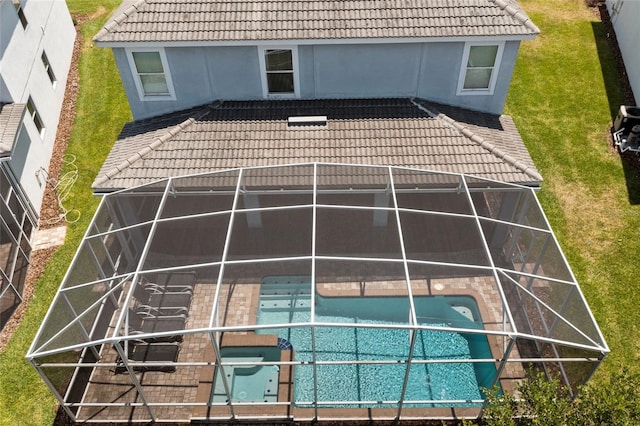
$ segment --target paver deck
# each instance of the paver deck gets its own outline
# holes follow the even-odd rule
[[[229,406],[204,406],[210,399],[215,372],[215,357],[208,332],[185,334],[178,357],[176,371],[171,373],[156,371],[135,372],[136,377],[158,421],[163,420],[222,419],[232,417]],[[115,374],[115,367],[118,357],[114,347],[104,345],[100,351],[102,367],[94,368],[82,402],[96,404],[80,408],[77,415],[80,420],[103,420],[128,418],[132,421],[150,419],[149,412],[127,373]],[[463,278],[439,278],[413,282],[412,293],[416,295],[428,295],[463,294],[472,296],[477,300],[486,330],[500,330],[503,324],[500,296],[491,277],[467,277]],[[260,295],[260,283],[223,286],[220,293],[221,306],[218,318],[220,325],[237,326],[255,323]],[[283,418],[311,419],[315,416],[314,409],[289,406],[292,394],[293,366],[283,365],[280,372],[278,400],[283,405],[269,406],[252,404],[234,407],[234,414],[239,417],[246,416],[265,415]],[[403,281],[378,281],[374,282],[328,283],[318,285],[318,292],[338,296],[370,296],[407,294]],[[195,286],[186,329],[208,329],[216,286],[211,283],[199,283]],[[351,409],[319,408],[319,415],[326,417],[387,415],[395,417],[395,409]],[[253,346],[265,344],[264,339],[275,335],[257,335],[250,332],[225,333],[222,344],[228,346],[238,345]],[[519,380],[525,375],[520,363],[509,363],[503,373],[503,386],[512,387],[508,379]],[[507,343],[490,335],[488,339],[495,358],[501,358]],[[425,409],[406,409],[402,412],[408,416],[425,416]],[[428,409],[435,417],[441,410],[443,415],[451,415],[450,409]],[[281,361],[293,361],[292,351],[283,351]],[[126,403],[130,406],[110,406],[104,402]],[[120,311],[116,311],[113,317],[110,332],[113,328]],[[180,365],[180,363],[194,363],[194,365]],[[171,401],[170,407],[161,405]]]

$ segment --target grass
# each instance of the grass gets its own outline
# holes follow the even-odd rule
[[[0,387],[0,425],[41,425],[52,424],[57,410],[56,401],[48,389],[24,357],[93,215],[98,203],[91,190],[91,184],[124,123],[131,119],[128,106],[111,51],[95,47],[91,41],[121,0],[101,1],[99,7],[95,2],[84,0],[68,0],[68,5],[72,14],[81,14],[89,17],[80,30],[84,41],[79,65],[80,79],[80,90],[76,105],[76,117],[67,152],[76,156],[79,175],[69,199],[69,206],[81,212],[80,221],[68,225],[66,241],[55,254],[36,286],[35,293],[23,320],[12,339],[0,355],[0,375],[2,383]]]
[[[513,117],[537,166],[545,179],[539,198],[575,274],[612,351],[596,376],[602,377],[624,367],[638,370],[640,310],[636,307],[639,300],[634,285],[637,266],[633,259],[640,249],[637,231],[640,227],[640,207],[635,201],[634,187],[640,187],[637,176],[625,169],[618,154],[610,148],[607,138],[612,117],[624,100],[613,56],[608,48],[604,26],[582,0],[520,0],[521,4],[542,32],[535,41],[523,43],[514,74],[505,112]]]
[[[640,226],[640,207],[637,203],[640,182],[635,174],[623,166],[618,155],[607,146],[607,135],[612,117],[622,100],[614,59],[607,49],[604,28],[581,0],[519,0],[542,32],[536,40],[523,42],[505,112],[512,115],[534,160],[545,179],[539,198],[612,350],[611,354],[597,374],[596,381],[608,377],[621,367],[638,370],[640,347],[640,310],[636,309],[639,299],[634,285],[637,266],[632,259],[640,250],[640,240],[636,234]],[[23,322],[10,343],[0,356],[0,424],[51,424],[55,416],[56,402],[24,357],[94,212],[97,202],[91,192],[90,185],[124,122],[130,119],[126,101],[110,50],[92,47],[91,40],[120,0],[101,1],[102,7],[88,0],[68,0],[71,12],[92,15],[81,29],[85,40],[80,66],[81,82],[76,119],[68,150],[78,158],[79,178],[71,195],[71,205],[82,212],[81,220],[69,225],[66,243],[58,250],[41,279]]]

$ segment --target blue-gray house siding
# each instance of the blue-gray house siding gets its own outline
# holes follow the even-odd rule
[[[505,41],[498,67],[495,86],[491,94],[458,94],[459,77],[463,61],[465,42],[436,42],[357,44],[313,44],[297,46],[299,89],[296,97],[302,99],[418,97],[482,112],[497,114],[502,113],[519,47],[520,41]],[[258,46],[197,46],[191,47],[164,47],[168,67],[165,71],[175,90],[175,100],[142,100],[138,94],[134,75],[125,48],[117,47],[113,50],[134,118],[141,119],[221,100],[252,100],[264,98],[259,59],[261,52]]]

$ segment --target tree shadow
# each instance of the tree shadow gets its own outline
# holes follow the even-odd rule
[[[600,62],[603,79],[608,100],[611,120],[611,132],[613,123],[621,105],[636,105],[617,40],[606,6],[604,2],[597,5],[601,20],[592,23],[592,29]],[[629,202],[633,205],[640,204],[640,158],[635,152],[620,153],[627,189]],[[612,133],[608,143],[615,149]]]

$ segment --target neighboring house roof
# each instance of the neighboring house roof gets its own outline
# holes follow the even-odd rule
[[[126,124],[92,186],[98,192],[107,192],[152,182],[160,178],[241,167],[288,164],[314,161],[399,166],[469,174],[496,180],[537,186],[542,181],[510,117],[492,115],[410,99],[361,99],[349,100],[227,101]],[[296,116],[328,116],[327,126],[289,127],[287,118]]]
[[[21,125],[24,113],[26,109],[26,104],[13,104],[0,104],[0,158],[10,156],[16,139],[17,134]]]
[[[184,42],[229,42],[265,40],[395,39],[406,38],[508,36],[523,39],[533,37],[540,32],[514,0],[307,0],[303,1],[283,0],[126,0],[95,37],[95,41],[104,45],[135,42],[162,42],[174,44]]]

